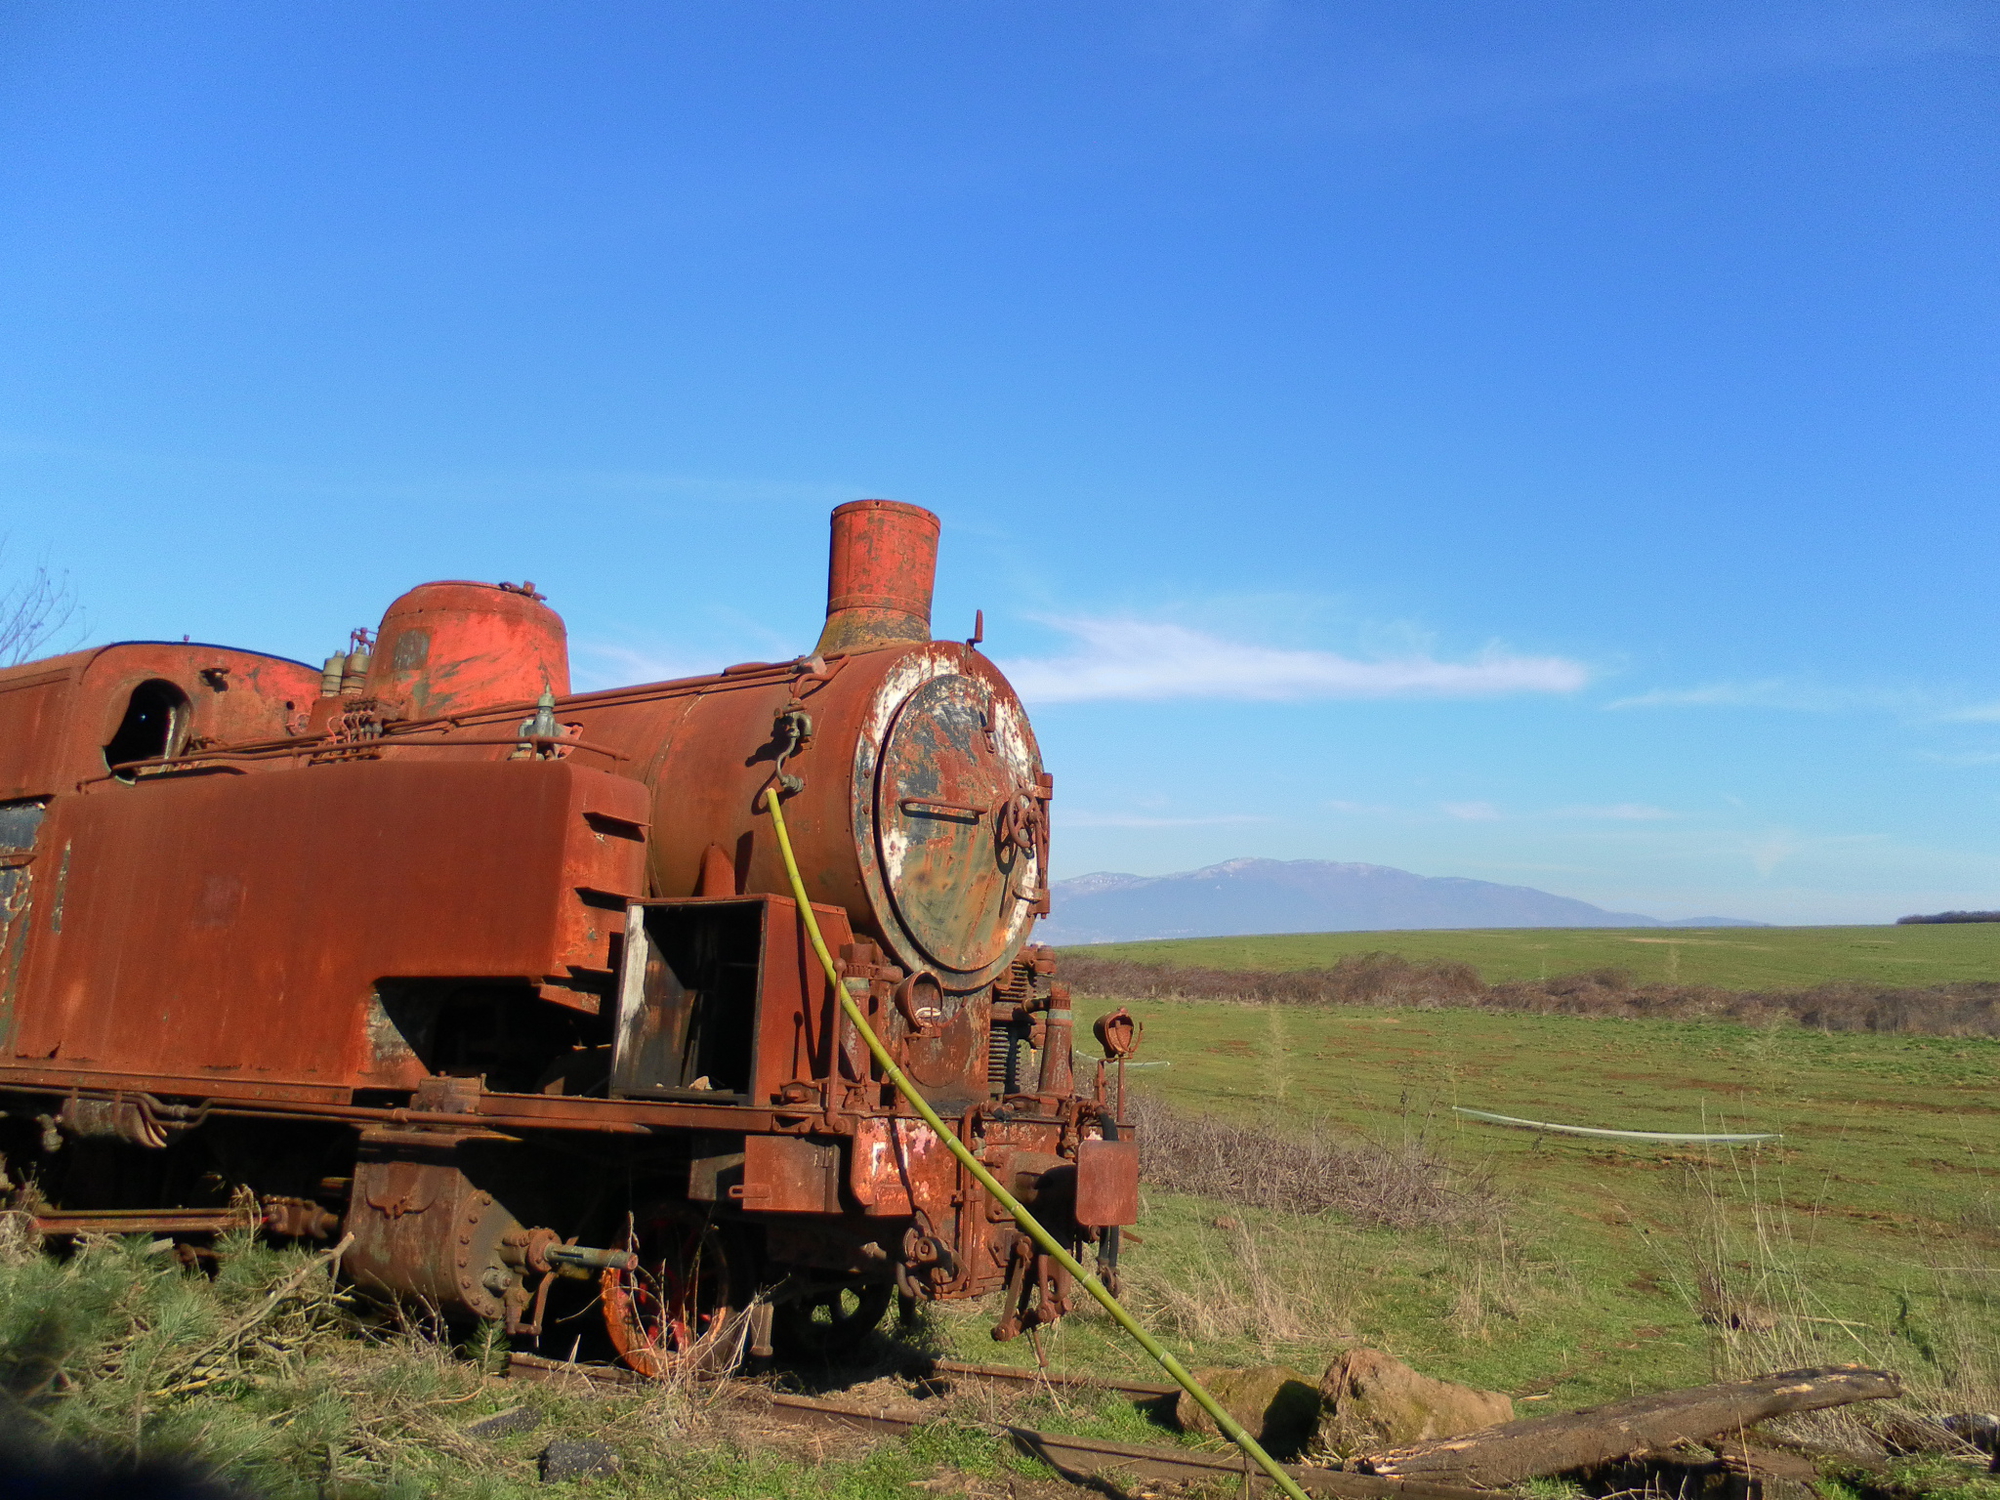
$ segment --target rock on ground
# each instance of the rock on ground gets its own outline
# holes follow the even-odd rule
[[[542,1422],[541,1414],[533,1407],[521,1405],[494,1414],[469,1424],[464,1430],[466,1436],[488,1440],[531,1430]]]
[[[1514,1419],[1512,1399],[1506,1395],[1427,1377],[1380,1351],[1357,1347],[1338,1356],[1326,1370],[1318,1391],[1322,1407],[1317,1444],[1342,1459],[1361,1453],[1462,1434]]]
[[[563,1440],[550,1443],[539,1457],[540,1479],[545,1483],[553,1483],[590,1476],[611,1474],[618,1468],[619,1460],[616,1452],[607,1442]]]
[[[1269,1450],[1294,1454],[1310,1441],[1320,1416],[1320,1394],[1307,1377],[1294,1369],[1274,1365],[1246,1368],[1210,1368],[1192,1372],[1223,1409]],[[1221,1436],[1212,1418],[1185,1392],[1178,1399],[1175,1416],[1183,1430]]]

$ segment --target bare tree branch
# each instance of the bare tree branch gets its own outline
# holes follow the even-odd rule
[[[79,609],[67,575],[53,574],[45,564],[37,564],[25,575],[0,590],[0,667],[17,665],[33,658],[39,649],[65,630],[73,620],[79,620]]]

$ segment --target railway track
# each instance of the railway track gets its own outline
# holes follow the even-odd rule
[[[1241,1456],[1158,1445],[1137,1445],[1054,1433],[1010,1423],[993,1423],[992,1429],[1073,1482],[1247,1480],[1250,1494],[1269,1494],[1271,1485]],[[775,1422],[792,1426],[897,1436],[934,1419],[930,1414],[789,1394],[752,1381],[728,1380],[724,1398]],[[1355,1500],[1492,1500],[1495,1492],[1377,1477],[1289,1464],[1285,1469],[1308,1494]],[[920,1378],[978,1380],[1022,1386],[1117,1392],[1142,1401],[1177,1396],[1179,1387],[1102,1379],[1048,1371],[937,1360],[917,1372]],[[579,1365],[516,1353],[510,1357],[509,1378],[582,1380],[602,1390],[643,1386],[643,1378],[615,1367]]]

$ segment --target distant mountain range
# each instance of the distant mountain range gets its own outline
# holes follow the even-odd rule
[[[1307,860],[1236,859],[1198,870],[1154,877],[1099,872],[1052,883],[1052,913],[1037,931],[1039,941],[1062,945],[1153,939],[1300,932],[1456,928],[1555,927],[1698,927],[1767,925],[1720,916],[1671,921],[1615,911],[1532,888],[1457,877],[1428,877],[1377,865]]]

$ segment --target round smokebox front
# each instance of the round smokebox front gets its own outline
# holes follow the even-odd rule
[[[882,744],[877,772],[875,820],[882,879],[902,941],[893,944],[922,967],[933,967],[952,988],[985,983],[1025,937],[1042,881],[1046,822],[1034,793],[1039,760],[1018,704],[1007,691],[977,677],[948,672],[916,686],[897,711]]]

